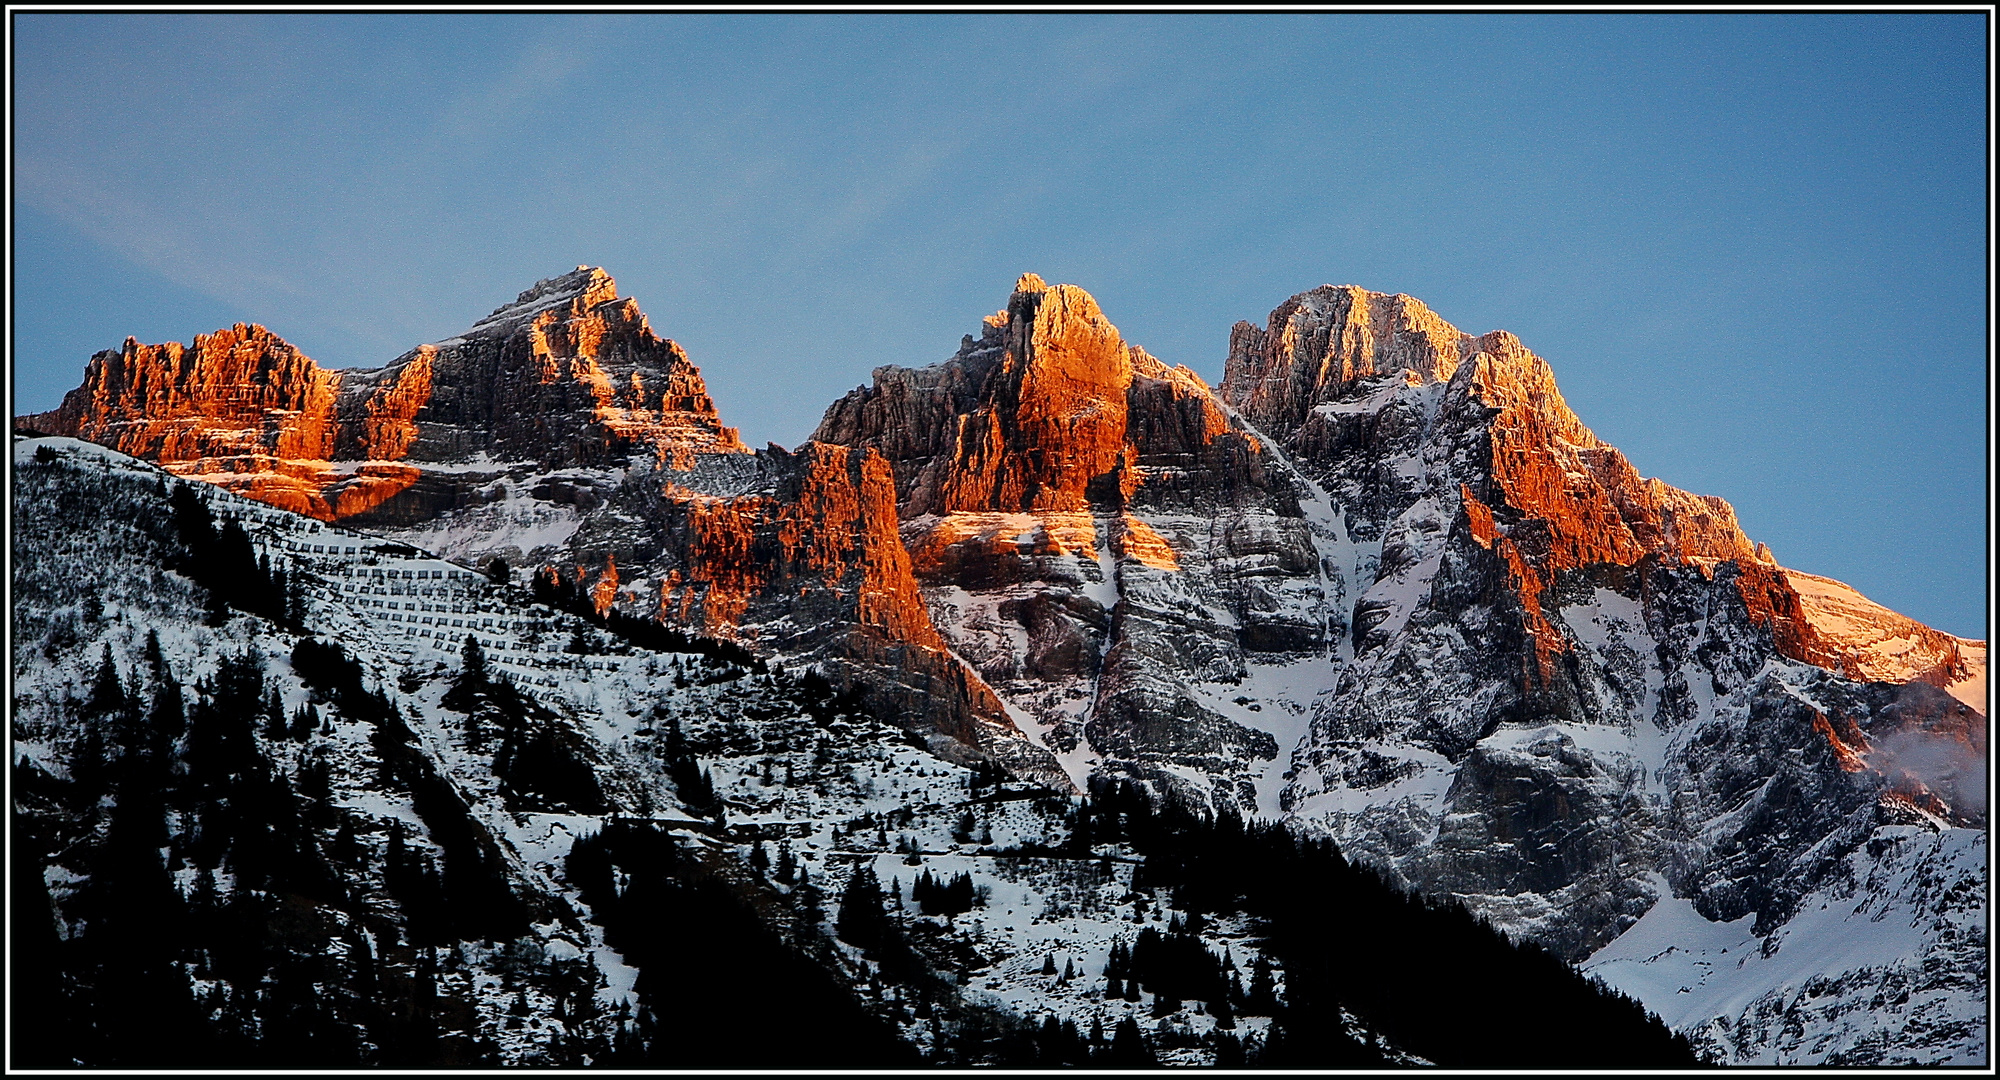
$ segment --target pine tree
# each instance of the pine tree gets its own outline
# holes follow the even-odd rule
[[[111,654],[110,643],[106,642],[103,648],[102,658],[84,706],[85,717],[96,718],[115,716],[126,707],[127,699]]]
[[[464,684],[470,687],[483,688],[487,680],[487,667],[485,655],[475,634],[467,634],[461,652],[461,678]]]
[[[300,574],[286,575],[281,570],[273,583],[274,591],[281,597],[282,611],[281,622],[294,627],[304,627],[306,620],[307,609],[305,585]]]
[[[291,724],[291,737],[298,742],[306,742],[322,727],[322,720],[316,705],[304,702],[295,712]]]
[[[1274,974],[1269,960],[1260,954],[1253,963],[1251,981],[1242,1012],[1247,1015],[1274,1015],[1277,1008]]]
[[[186,727],[186,706],[182,689],[163,662],[154,668],[154,690],[145,725],[148,740],[154,752],[163,756],[168,754],[173,743],[184,734]]]
[[[156,628],[148,628],[143,651],[143,656],[153,677],[157,680],[166,677],[170,674],[160,643]]]
[[[775,867],[774,878],[781,884],[792,885],[797,865],[788,838],[781,838]]]
[[[264,708],[264,735],[273,741],[287,738],[291,728],[283,709],[282,698],[277,688],[272,688]]]
[[[1129,1013],[1120,1020],[1114,1031],[1107,1063],[1116,1068],[1151,1067],[1158,1063],[1140,1031],[1135,1018]]]
[[[882,887],[871,865],[863,862],[855,868],[842,895],[840,910],[836,923],[836,932],[840,939],[863,949],[872,948],[880,942],[884,920]]]

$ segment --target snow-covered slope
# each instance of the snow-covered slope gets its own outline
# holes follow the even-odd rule
[[[456,1015],[458,1026],[414,1059],[362,1026],[357,1061],[414,1064],[603,1064],[632,1036],[638,972],[614,946],[566,864],[573,844],[614,824],[653,823],[697,864],[739,890],[786,942],[829,966],[857,1002],[935,1062],[983,1060],[997,1031],[1049,1016],[1109,1033],[1128,1015],[1141,1021],[1164,1059],[1193,1065],[1214,1061],[1216,1020],[1193,1002],[1155,1018],[1147,1000],[1105,999],[1102,972],[1112,944],[1178,915],[1165,893],[1133,888],[1131,851],[1105,843],[1085,857],[1019,857],[1021,844],[1062,844],[1072,799],[1031,785],[998,784],[914,746],[900,729],[852,712],[778,668],[768,673],[699,652],[638,648],[446,559],[210,488],[201,495],[218,520],[242,523],[258,551],[305,587],[304,635],[250,615],[212,620],[200,588],[173,570],[165,473],[112,450],[65,438],[16,441],[14,774],[48,778],[22,786],[35,837],[66,838],[38,852],[57,913],[75,908],[91,889],[92,825],[63,809],[62,794],[104,733],[79,710],[105,657],[135,694],[148,694],[148,636],[157,641],[163,670],[199,699],[230,658],[248,657],[285,717],[310,706],[325,720],[306,734],[255,727],[256,748],[282,776],[325,768],[327,793],[307,841],[339,876],[348,899],[314,903],[311,916],[326,927],[294,941],[343,967],[367,960],[382,979],[434,979],[438,1015]],[[387,772],[379,728],[304,681],[288,659],[306,636],[340,643],[405,721],[425,775],[440,777],[531,912],[512,941],[459,940],[439,953],[409,946],[408,898],[384,876],[396,850],[434,868],[451,864],[457,819]],[[493,729],[479,742],[463,705],[450,705],[468,639],[574,743],[606,806],[540,808],[513,795],[495,763]],[[861,867],[876,868],[925,963],[949,979],[912,982],[831,935],[840,887]],[[959,916],[920,915],[911,889],[923,874],[969,874],[984,902]],[[712,779],[722,814],[691,810],[667,768],[669,725]],[[205,872],[182,856],[197,819],[171,815],[166,827],[176,889],[193,898]],[[1237,918],[1212,921],[1202,937],[1246,967],[1259,955],[1252,927]],[[222,905],[253,890],[224,863],[210,874]],[[226,977],[188,966],[196,996],[237,993]],[[1230,1030],[1254,1047],[1269,1019],[1245,1015]],[[589,983],[594,1007],[576,1008],[574,979]],[[776,874],[780,848],[797,874]],[[1067,978],[1043,975],[1050,957]]]
[[[1070,864],[1035,870],[954,839],[967,806],[999,837],[1062,833],[1058,802],[972,803],[968,767],[1075,792],[1114,776],[1215,812],[1282,818],[1417,890],[1456,897],[1500,928],[1617,975],[1729,1060],[1929,1061],[1981,1053],[1950,1020],[1985,1006],[1983,984],[1947,981],[1909,1024],[1840,990],[1840,1017],[1773,1025],[1742,1021],[1800,985],[1797,964],[1747,965],[1725,995],[1690,1013],[1669,962],[1615,952],[1630,933],[1727,927],[1857,987],[1898,964],[1963,953],[1964,933],[1881,937],[1860,960],[1813,941],[1837,931],[1814,911],[1842,888],[1870,911],[1932,903],[1902,870],[1916,850],[1965,868],[1984,843],[1881,839],[1986,835],[1986,645],[1928,629],[1831,580],[1787,569],[1742,533],[1728,504],[1645,478],[1566,407],[1549,366],[1510,334],[1464,335],[1412,298],[1330,285],[1291,298],[1261,327],[1238,324],[1220,391],[1126,343],[1084,290],[1029,276],[950,360],[922,369],[890,367],[830,408],[814,443],[749,453],[720,422],[692,364],[597,270],[585,267],[534,287],[459,338],[415,350],[378,372],[324,373],[260,327],[103,356],[63,410],[24,420],[113,440],[256,501],[216,495],[266,552],[313,583],[310,626],[344,640],[408,710],[437,768],[464,781],[522,867],[524,889],[574,902],[558,866],[579,821],[521,831],[489,761],[466,747],[446,702],[465,634],[588,750],[614,813],[694,818],[661,776],[658,707],[678,716],[746,828],[788,831],[807,873],[841,875],[868,858],[904,884],[932,856],[1009,898],[1018,885],[1076,913],[1021,924],[964,919],[934,928],[938,955],[994,957],[997,1008],[1103,1020],[1072,983],[1034,987],[1005,972],[1109,948],[1124,893]],[[688,655],[645,654],[484,577],[497,557],[577,612],[619,614],[733,642],[791,673],[817,668],[863,721],[806,725],[799,687]],[[97,649],[111,632],[56,590],[27,608],[27,637]],[[174,610],[193,680],[252,633]],[[74,589],[101,542],[63,535],[38,564]],[[39,693],[80,697],[94,652],[50,659],[67,674],[27,671]],[[739,867],[750,836],[693,822],[676,834]],[[136,479],[146,470],[68,441],[32,448]],[[199,391],[157,417],[141,388],[171,370]],[[130,579],[186,607],[185,581],[140,558]],[[904,1035],[941,1053],[951,1024],[910,1013]],[[814,765],[811,783],[765,782],[767,768],[799,772],[824,746],[848,771]],[[273,658],[292,646],[274,627],[252,635]],[[58,770],[70,743],[33,746]],[[283,384],[249,394],[253,367]],[[262,506],[304,507],[340,527]],[[49,725],[67,706],[30,705]]]
[[[1222,394],[1327,494],[1342,515],[1352,573],[1351,650],[1312,707],[1310,727],[1294,751],[1282,801],[1290,814],[1418,889],[1455,895],[1508,932],[1541,941],[1576,960],[1605,955],[1654,912],[1697,911],[1793,953],[1843,963],[1818,937],[1841,932],[1809,918],[1813,901],[1852,877],[1861,902],[1894,883],[1872,838],[1882,829],[1971,827],[1955,859],[1984,851],[1984,645],[1945,636],[1871,603],[1837,582],[1785,570],[1738,530],[1729,506],[1645,479],[1566,408],[1548,365],[1507,334],[1463,335],[1411,298],[1329,286],[1299,295],[1272,313],[1267,329],[1238,324]],[[1829,1026],[1810,1053],[1846,1061],[1966,1059],[1965,1040],[1924,1022],[1877,1031],[1859,1022]],[[1757,1061],[1802,1052],[1776,1027],[1735,1028],[1725,1057]],[[1668,1018],[1688,1018],[1677,991],[1640,978],[1624,985]],[[1984,986],[1969,980],[1947,991],[1960,1014],[1984,1010]],[[1909,965],[1931,946],[1899,938]]]
[[[1654,1007],[1672,1027],[1691,1034],[1722,1062],[1749,1065],[1983,1065],[1989,1060],[1984,989],[1989,976],[1986,835],[1977,830],[1898,825],[1879,828],[1845,858],[1841,871],[1801,898],[1798,915],[1768,934],[1755,934],[1750,914],[1728,924],[1705,920],[1688,900],[1669,897],[1583,964],[1583,969]]]

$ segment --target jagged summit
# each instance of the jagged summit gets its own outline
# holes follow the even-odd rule
[[[397,521],[424,517],[468,499],[464,474],[427,468],[483,461],[576,465],[640,456],[685,462],[698,453],[747,453],[734,430],[721,425],[699,372],[678,344],[655,335],[633,299],[619,299],[614,280],[600,268],[586,267],[538,282],[459,337],[415,349],[379,370],[328,371],[260,325],[246,324],[196,337],[193,345],[144,345],[129,337],[122,351],[100,352],[87,365],[84,382],[54,411],[18,419],[17,427],[86,438],[299,512],[334,521],[369,514]]]
[[[579,265],[571,272],[542,280],[520,293],[512,303],[502,305],[473,325],[473,332],[492,332],[495,328],[512,326],[550,309],[566,307],[572,316],[580,316],[595,306],[618,299],[616,281],[601,267]]]
[[[1324,645],[1311,543],[1291,485],[1194,372],[1169,366],[1126,341],[1087,291],[1027,274],[1017,282],[1006,306],[949,360],[925,369],[877,368],[872,386],[857,389],[830,407],[814,439],[877,450],[892,464],[912,565],[947,639],[1083,782],[1091,770],[1175,784],[1188,772],[1218,777],[1200,797],[1245,809],[1257,805],[1253,782],[1279,754],[1282,716],[1225,718],[1200,683],[1241,677],[1258,656],[1290,657]]]
[[[1831,580],[1790,571],[1744,534],[1729,503],[1644,477],[1569,409],[1549,364],[1506,331],[1466,335],[1413,297],[1329,284],[1289,297],[1260,325],[1237,323],[1219,389],[1127,342],[1087,290],[1027,273],[948,359],[921,369],[887,366],[829,407],[811,443],[750,454],[719,421],[694,368],[598,267],[541,280],[459,338],[422,346],[375,372],[324,372],[260,326],[102,354],[56,416],[61,433],[106,440],[265,501],[340,519],[482,566],[499,557],[580,603],[728,638],[784,666],[815,666],[838,692],[952,760],[997,762],[1060,790],[1104,777],[1131,779],[1202,811],[1279,817],[1415,890],[1454,896],[1508,932],[1582,961],[1656,910],[1775,942],[1800,918],[1859,926],[1877,869],[1916,862],[1911,837],[1983,829],[1985,645],[1931,632]],[[1828,1001],[1803,993],[1788,961],[1760,966],[1732,935],[1714,1036],[1734,1060],[1752,1060],[1796,1031],[1819,1031],[1858,1054],[1880,1042],[1847,1008],[1908,983],[1910,1002],[1939,1000],[1973,952],[1963,941],[1919,934],[1883,957],[1827,953]]]
[[[1271,312],[1265,328],[1239,321],[1232,330],[1223,394],[1259,427],[1280,427],[1301,423],[1309,406],[1362,377],[1403,373],[1421,382],[1446,382],[1472,350],[1474,338],[1456,329],[1414,297],[1374,292],[1351,285],[1324,285],[1294,296]]]

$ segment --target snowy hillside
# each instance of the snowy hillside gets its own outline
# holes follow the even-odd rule
[[[1704,920],[1687,900],[1668,897],[1583,965],[1584,970],[1654,1006],[1671,1026],[1690,1033],[1723,1062],[1750,1065],[1930,1064],[1981,1065],[1989,1058],[1983,988],[1988,976],[1985,835],[1977,830],[1883,827],[1847,859],[1845,873],[1805,897],[1799,915],[1769,935],[1754,935],[1751,915],[1728,924]]]
[[[363,1022],[351,1036],[362,1060],[519,1063],[614,1062],[647,1021],[636,970],[610,943],[565,865],[575,842],[614,823],[650,822],[747,897],[794,946],[830,965],[858,1005],[932,1060],[980,1059],[1007,1025],[1052,1018],[1106,1038],[1128,1017],[1139,1020],[1165,1060],[1213,1062],[1217,1019],[1197,1002],[1155,1018],[1145,995],[1105,1001],[1103,971],[1114,944],[1178,917],[1168,897],[1132,890],[1133,855],[1111,844],[1078,857],[1015,855],[1024,844],[1060,846],[1072,800],[981,777],[912,746],[898,730],[852,714],[783,671],[767,674],[697,653],[639,649],[456,564],[210,489],[202,494],[219,521],[243,521],[257,549],[304,586],[304,634],[243,615],[212,625],[196,585],[164,568],[166,488],[159,470],[91,444],[52,438],[17,443],[15,767],[18,791],[60,790],[98,744],[84,704],[106,656],[120,683],[142,699],[153,639],[164,671],[193,698],[238,657],[253,665],[283,725],[255,721],[256,750],[303,795],[322,784],[311,841],[349,893],[318,907],[326,957],[347,965],[368,956],[382,978],[431,979],[442,1029],[423,1052],[387,1045]],[[310,638],[339,642],[407,725],[415,749],[495,849],[510,891],[530,908],[513,939],[413,945],[409,890],[390,883],[394,858],[449,868],[453,842],[406,778],[386,778],[379,726],[307,682],[289,659]],[[498,775],[491,754],[500,736],[447,703],[462,680],[467,637],[477,641],[490,670],[526,694],[588,766],[603,805],[586,811]],[[840,919],[839,892],[861,866],[876,870],[929,971],[944,970],[948,992],[906,984],[825,931]],[[31,796],[28,805],[57,837],[44,878],[59,912],[88,891],[93,836]],[[190,900],[206,888],[223,909],[253,892],[227,861],[207,866],[183,849],[200,822],[174,811],[167,822],[173,887]],[[913,891],[921,875],[941,880],[967,873],[980,905],[957,915],[924,915]],[[1246,923],[1217,920],[1201,936],[1246,971],[1259,953]],[[669,725],[714,792],[694,810],[673,781]],[[195,1002],[233,1000],[224,981],[189,974]],[[1225,1028],[1254,1048],[1269,1019],[1245,1014]],[[116,508],[98,529],[77,530],[65,515]],[[294,733],[294,717],[308,709],[319,719]],[[571,982],[594,984],[579,1007]]]

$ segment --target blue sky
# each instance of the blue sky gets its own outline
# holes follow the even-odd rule
[[[536,280],[582,263],[601,264],[700,365],[725,416],[754,443],[803,441],[828,403],[880,366],[942,360],[1027,270],[1089,288],[1130,341],[1219,381],[1230,326],[1323,282],[1410,293],[1470,333],[1504,327],[1550,361],[1575,411],[1649,476],[1727,500],[1786,565],[1847,580],[1877,600],[1956,634],[1986,636],[1987,251],[1984,15],[955,15],[165,15],[14,14],[14,411],[47,409],[78,381],[86,357],[125,338],[184,340],[235,321],[263,322],[329,367],[378,366],[417,343],[450,337]]]

